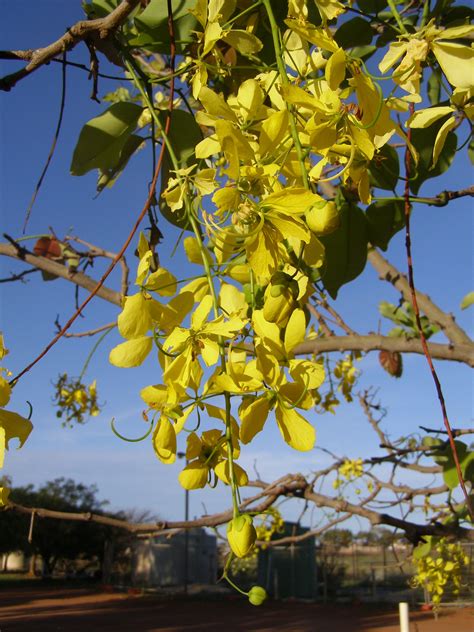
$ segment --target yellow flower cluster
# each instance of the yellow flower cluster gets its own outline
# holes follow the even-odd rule
[[[352,460],[346,459],[338,469],[338,475],[336,479],[333,483],[334,489],[337,489],[342,485],[344,481],[350,482],[355,480],[363,475],[363,460],[360,458]]]
[[[445,591],[450,587],[454,596],[458,595],[462,585],[462,573],[463,567],[469,565],[469,558],[464,552],[462,546],[458,543],[449,543],[446,538],[441,538],[437,544],[433,547],[428,555],[421,557],[414,556],[413,562],[416,569],[416,573],[412,578],[410,582],[413,587],[419,587],[426,588],[430,596],[431,601],[435,609],[438,609],[442,600]]]
[[[86,422],[89,416],[95,417],[99,414],[100,410],[97,397],[97,389],[95,380],[88,386],[84,385],[81,379],[69,378],[67,374],[61,374],[55,384],[55,401],[58,408],[57,417],[63,419],[62,425],[72,427],[74,423],[82,424]]]
[[[352,402],[352,390],[358,376],[359,372],[353,363],[353,358],[354,354],[348,354],[343,359],[339,360],[333,372],[335,377],[339,380],[338,389],[343,395],[347,402]]]

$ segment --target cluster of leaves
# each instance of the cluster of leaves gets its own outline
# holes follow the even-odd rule
[[[60,374],[54,385],[55,391],[55,404],[58,408],[57,417],[63,419],[62,425],[72,427],[75,423],[80,424],[84,424],[90,416],[94,417],[98,415],[100,411],[100,407],[98,403],[97,389],[95,380],[88,386],[84,384],[80,378],[72,378],[65,374]]]
[[[416,319],[415,312],[411,304],[404,300],[402,304],[397,306],[383,300],[379,305],[380,314],[398,325],[389,331],[388,335],[394,337],[419,338],[420,336]],[[424,314],[420,319],[422,330],[426,341],[433,335],[440,331],[440,327],[432,323]]]
[[[454,490],[458,484],[458,477],[457,470],[451,448],[448,441],[444,441],[438,438],[428,436],[423,438],[422,442],[422,446],[429,449],[428,453],[443,470],[443,475],[444,481],[450,490]],[[474,454],[472,447],[461,441],[455,440],[456,450],[462,474],[464,480],[474,484]]]
[[[425,542],[418,545],[414,550],[413,561],[417,571],[410,581],[412,588],[421,587],[427,590],[435,610],[439,609],[441,601],[447,589],[451,589],[453,596],[457,596],[462,586],[462,569],[469,564],[469,558],[464,552],[462,546],[458,543],[449,542],[446,538],[435,538],[430,536],[424,538]]]

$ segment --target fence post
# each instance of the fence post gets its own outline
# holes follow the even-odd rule
[[[409,622],[409,607],[407,602],[400,602],[399,605],[400,630],[400,632],[410,632],[409,627],[410,627]]]

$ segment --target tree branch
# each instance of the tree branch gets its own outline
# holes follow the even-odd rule
[[[18,273],[11,273],[11,276],[3,278],[0,279],[0,283],[4,283],[17,281],[19,280],[25,283],[28,281],[23,280],[25,276],[34,273],[41,271],[37,268],[31,268]]]
[[[111,252],[72,235],[67,235],[64,239],[64,241],[74,241],[79,244],[84,245],[88,248],[87,256],[92,257],[103,257],[112,260],[116,259],[116,253]],[[125,256],[122,256],[119,261],[122,270],[121,291],[124,297],[128,291],[128,284],[129,270]]]
[[[294,349],[294,353],[298,355],[314,353],[345,351],[360,351],[367,352],[375,350],[385,350],[393,352],[424,354],[420,339],[395,338],[374,334],[363,335],[333,336],[303,342]],[[474,345],[469,338],[469,343],[457,343],[453,346],[436,343],[429,343],[428,347],[433,358],[441,360],[447,360],[461,362],[474,367]]]
[[[344,520],[346,514],[358,516],[367,520],[373,525],[387,525],[403,531],[411,542],[415,544],[425,535],[456,537],[474,542],[474,529],[467,529],[455,523],[416,524],[405,519],[392,516],[363,506],[373,495],[360,504],[354,504],[340,498],[333,498],[316,492],[301,474],[288,474],[270,485],[261,480],[250,482],[248,486],[259,488],[263,491],[241,503],[240,510],[261,513],[270,507],[280,497],[296,497],[312,502],[318,507],[328,508],[345,515],[337,522]],[[72,513],[56,511],[40,508],[27,507],[10,502],[2,511],[13,511],[42,518],[88,522],[93,522],[123,529],[136,534],[146,534],[155,535],[175,529],[185,529],[197,527],[216,527],[228,522],[233,516],[233,509],[187,521],[162,521],[154,523],[135,523],[106,516],[90,513]],[[253,505],[257,500],[262,500],[258,505]],[[326,529],[320,528],[317,533],[321,533]]]
[[[1,51],[0,57],[4,59],[21,59],[29,62],[24,68],[0,79],[0,90],[9,91],[19,81],[67,50],[71,50],[80,42],[88,39],[114,63],[121,65],[119,56],[112,45],[106,41],[115,29],[121,25],[138,5],[141,0],[123,0],[113,12],[103,18],[80,21],[66,31],[64,35],[54,42],[44,47],[34,50],[18,51]]]
[[[0,256],[3,255],[26,262],[35,268],[69,281],[91,292],[96,287],[97,283],[94,279],[81,272],[73,272],[68,267],[53,260],[40,256],[35,255],[26,251],[20,256],[16,248],[12,245],[0,243]],[[120,307],[121,305],[121,294],[107,287],[102,286],[96,294],[103,299]]]

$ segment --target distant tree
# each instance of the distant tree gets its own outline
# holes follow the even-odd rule
[[[331,547],[338,548],[350,546],[353,540],[354,534],[348,529],[332,529],[323,534],[322,543]]]
[[[368,531],[362,531],[354,535],[354,537],[360,544],[370,546],[389,546],[400,539],[400,534],[397,534],[388,529],[382,528],[375,528]]]
[[[89,559],[96,558],[102,560],[105,539],[113,536],[111,527],[103,525],[67,521],[36,517],[33,525],[31,545],[28,540],[31,517],[7,511],[0,513],[0,552],[7,553],[18,549],[28,554],[35,553],[42,556],[46,575],[52,573],[59,560]],[[13,488],[10,497],[13,502],[30,507],[42,507],[63,512],[92,512],[99,515],[108,503],[97,498],[98,489],[95,485],[89,486],[64,478],[58,478],[44,484],[36,489],[33,485]]]

